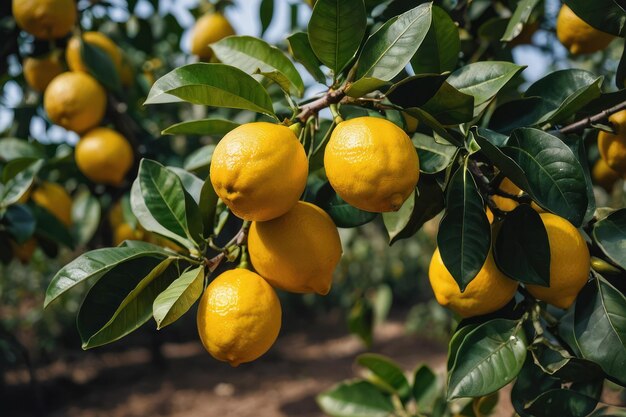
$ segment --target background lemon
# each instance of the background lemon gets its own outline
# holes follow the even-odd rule
[[[213,154],[210,169],[210,179],[217,194],[231,210],[234,214],[243,219],[254,221],[265,221],[281,216],[294,206],[305,188],[308,174],[308,161],[304,149],[291,129],[284,126],[265,122],[256,122],[242,125],[228,133],[217,145]]]
[[[51,182],[43,182],[31,193],[31,199],[38,205],[42,207],[52,214],[65,225],[69,227],[72,223],[71,216],[72,200],[65,188],[58,184]]]
[[[504,196],[497,195],[493,195],[491,199],[495,202],[499,209],[506,212],[514,210],[519,204],[518,202],[514,200]],[[498,188],[502,191],[509,194],[513,195],[518,196],[524,192],[518,187],[508,178],[504,178],[501,182]]]
[[[12,252],[15,257],[23,264],[28,263],[32,257],[37,247],[37,243],[36,239],[31,237],[31,238],[21,244],[17,244],[15,241],[11,240],[10,243],[12,248]]]
[[[64,71],[64,69],[59,59],[58,54],[52,53],[42,57],[28,57],[23,60],[23,73],[26,81],[32,89],[38,92],[43,92],[52,80],[53,79]]]
[[[37,38],[46,40],[63,37],[68,34],[76,23],[77,15],[77,10],[75,0],[13,0],[12,5],[12,11],[16,22],[19,27]]]
[[[315,292],[324,295],[330,290],[334,270],[341,257],[342,249],[337,228],[328,214],[313,204],[299,201],[292,209],[282,216],[266,222],[253,222],[250,228],[248,239],[248,248],[252,264],[258,273],[274,286],[290,292],[301,293]]]
[[[44,94],[44,107],[51,121],[67,129],[81,133],[99,124],[104,116],[106,107],[106,93],[103,87],[91,76],[82,72],[65,72],[54,78],[47,87]]]
[[[518,282],[510,279],[497,269],[491,250],[478,274],[467,286],[462,294],[457,283],[444,265],[438,247],[432,257],[429,269],[429,279],[437,301],[442,305],[451,309],[464,317],[469,317],[486,314],[500,309],[514,297],[518,286]]]
[[[528,291],[536,298],[547,302],[557,307],[565,309],[571,305],[580,291],[588,280],[590,267],[590,254],[584,239],[578,230],[566,220],[556,215],[549,213],[541,213],[540,217],[546,229],[550,247],[550,288],[537,285],[527,285]]]
[[[327,177],[337,194],[350,204],[365,211],[376,212],[388,212],[398,210],[413,191],[417,183],[419,174],[419,163],[417,153],[408,135],[399,127],[386,119],[371,117],[360,117],[339,123],[333,132],[325,150],[324,161]]]
[[[221,13],[207,13],[198,19],[193,28],[190,40],[191,42],[191,50],[192,54],[196,55],[205,60],[209,60],[213,54],[209,46],[210,44],[218,41],[224,38],[235,34],[234,30],[226,18]]]
[[[75,150],[75,157],[76,163],[80,171],[87,177],[94,182],[112,185],[119,185],[123,180],[129,169],[132,167],[134,158],[132,148],[126,139],[120,134],[112,129],[104,127],[98,127],[89,131],[80,138]]]
[[[139,227],[137,229],[133,229],[131,225],[127,223],[122,223],[115,227],[113,235],[113,243],[116,247],[126,240],[144,240],[145,236],[144,230]]]
[[[596,161],[593,167],[591,175],[592,175],[593,182],[603,188],[608,192],[612,190],[614,185],[616,181],[620,179],[620,174],[607,165],[608,164],[601,158]]]
[[[99,48],[109,56],[119,74],[121,73],[122,65],[122,53],[115,43],[107,36],[100,32],[89,31],[82,34],[83,42],[89,43],[91,45]],[[73,71],[77,71],[88,72],[88,69],[81,56],[81,44],[79,36],[73,36],[68,43],[66,50],[66,60],[69,68]]]
[[[614,36],[598,30],[589,25],[575,14],[567,5],[563,5],[560,10],[556,22],[556,32],[559,40],[573,55],[591,53],[605,49],[614,38]]]
[[[282,313],[279,299],[271,286],[257,274],[245,269],[236,269],[222,273],[207,287],[200,301],[197,316],[197,325],[200,338],[207,351],[216,359],[228,362],[233,366],[252,361],[264,354],[274,343],[280,330]]]

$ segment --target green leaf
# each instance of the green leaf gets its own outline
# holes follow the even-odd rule
[[[74,247],[74,242],[72,236],[66,226],[54,215],[45,209],[37,205],[30,203],[29,207],[36,220],[36,230],[35,234],[66,246],[72,250]]]
[[[432,23],[424,40],[419,48],[411,60],[411,66],[416,74],[425,73],[440,73],[454,70],[456,66],[460,49],[460,44],[459,31],[457,27],[446,11],[439,7],[434,6],[432,10]]]
[[[44,303],[44,308],[67,291],[86,280],[93,278],[96,279],[102,276],[112,269],[131,260],[139,258],[154,258],[161,260],[167,257],[168,253],[161,248],[144,242],[139,242],[142,243],[132,246],[123,246],[112,248],[107,248],[97,249],[86,253],[80,256],[62,268],[52,279],[46,291],[46,295]]]
[[[143,159],[140,164],[138,178],[141,194],[146,208],[155,221],[163,227],[178,237],[176,241],[180,242],[189,249],[197,247],[193,242],[199,239],[202,232],[190,226],[198,225],[196,221],[188,221],[199,217],[199,209],[193,200],[186,198],[188,194],[184,188],[181,180],[177,175],[157,162],[147,159]],[[133,210],[139,221],[147,230],[151,230],[144,224],[144,219],[139,213],[135,212],[133,204]],[[133,202],[133,197],[131,192],[131,205]],[[157,229],[153,232],[160,233]]]
[[[498,234],[494,248],[494,257],[498,268],[509,277],[518,281],[529,284],[536,284],[549,287],[550,281],[550,248],[547,233],[539,214],[529,205],[521,204],[511,212],[507,214]]]
[[[333,417],[387,417],[394,411],[394,407],[389,397],[384,395],[372,384],[366,381],[355,381],[353,382],[344,382],[318,395],[317,402],[323,412]]]
[[[96,232],[100,223],[101,213],[101,209],[100,204],[97,198],[93,196],[87,188],[82,188],[74,197],[72,207],[72,236],[78,245],[84,245],[89,242]]]
[[[121,81],[116,67],[113,61],[107,52],[97,45],[86,42],[81,38],[80,41],[80,51],[81,59],[87,68],[88,72],[98,81],[108,89],[117,92],[121,91]]]
[[[412,389],[412,394],[420,413],[424,414],[424,412],[432,409],[439,391],[437,377],[433,371],[427,366],[427,365],[423,365],[415,370]]]
[[[418,107],[422,106],[435,95],[445,81],[448,75],[430,74],[422,74],[405,78],[402,80],[392,85],[386,93],[387,98],[393,103],[403,108]]]
[[[328,182],[318,191],[316,199],[316,204],[328,213],[338,227],[345,228],[350,228],[359,226],[368,223],[377,217],[377,213],[373,213],[361,210],[352,206],[343,200],[332,188]]]
[[[625,35],[626,19],[626,14],[616,1],[608,0],[599,0],[591,2],[584,0],[564,0],[563,3],[567,4],[574,12],[578,16],[590,25],[598,30],[618,36]]]
[[[410,385],[403,372],[395,363],[388,358],[384,356],[376,354],[362,354],[357,357],[357,363],[366,368],[374,375],[374,381],[369,381],[381,386],[390,393],[398,395],[401,399],[405,400],[409,397],[411,389]]]
[[[420,171],[424,173],[431,174],[437,173],[446,169],[454,159],[458,151],[457,147],[440,143],[434,137],[418,133],[417,133],[412,136],[412,142],[417,149],[420,165]]]
[[[25,205],[19,204],[15,204],[8,207],[4,213],[2,220],[2,224],[13,237],[18,244],[24,243],[26,241],[32,236],[36,228],[36,220],[31,211]]]
[[[414,209],[417,196],[416,189],[405,201],[399,210],[395,212],[387,212],[382,214],[384,224],[389,236],[390,244],[394,243],[396,237],[409,225]]]
[[[204,267],[199,267],[186,271],[178,278],[171,283],[167,288],[156,297],[153,304],[153,316],[157,324],[157,329],[160,329],[174,322],[184,315],[201,295],[204,288]]]
[[[349,85],[348,89],[346,90],[346,94],[351,97],[358,98],[366,95],[367,94],[380,89],[386,86],[390,83],[376,78],[370,77],[365,77],[360,79]]]
[[[418,6],[388,21],[369,37],[360,55],[357,70],[356,79],[367,78],[375,78],[385,81],[390,81],[405,68],[424,40],[431,25],[432,17],[432,3],[427,3]]]
[[[216,145],[212,144],[204,146],[189,154],[185,160],[184,167],[186,170],[198,172],[208,172],[209,167],[211,162],[213,153]]]
[[[91,288],[79,310],[77,322],[82,341],[82,349],[88,349],[116,341],[137,329],[147,322],[152,315],[152,306],[155,299],[176,277],[177,268],[172,263],[175,258],[166,258],[150,270],[147,274],[125,268],[119,273],[108,274]],[[110,307],[118,306],[105,324],[101,326],[98,319],[105,318]],[[123,296],[121,303],[113,301]],[[106,301],[106,307],[102,304]]]
[[[30,142],[26,139],[10,138],[0,139],[0,161],[10,161],[14,159],[27,158],[39,159],[44,157],[45,155],[41,148],[41,145],[37,142]]]
[[[156,104],[185,101],[201,105],[249,110],[265,114],[274,117],[272,102],[266,90],[253,77],[234,67],[222,64],[196,63],[180,67],[159,78],[152,87],[144,104]]]
[[[215,191],[209,178],[207,177],[202,187],[200,197],[199,208],[204,225],[204,236],[209,236],[214,228],[214,223],[218,200],[219,199]]]
[[[588,203],[585,178],[583,170],[577,157],[568,146],[556,137],[537,129],[529,128],[521,128],[514,131],[502,151],[522,169],[526,176],[528,185],[516,183],[516,178],[510,177],[512,181],[522,189],[530,194],[533,200],[542,207],[570,221],[574,226],[579,227],[584,219]],[[506,167],[500,167],[508,177]]]
[[[313,51],[307,33],[303,32],[297,32],[287,37],[292,54],[296,61],[300,62],[316,81],[322,84],[326,82],[326,78],[320,67],[322,63],[319,60]]]
[[[514,39],[521,33],[531,14],[534,8],[539,4],[540,0],[520,0],[517,5],[515,10],[509,21],[504,34],[501,39],[501,41],[508,42]]]
[[[204,181],[199,178],[195,175],[182,168],[168,166],[167,169],[171,171],[177,175],[181,181],[182,185],[185,190],[192,198],[196,204],[199,204],[201,194],[201,190],[203,186]]]
[[[626,209],[620,209],[608,215],[608,216],[594,224],[593,231],[593,237],[596,243],[602,251],[610,260],[623,269],[626,269]]]
[[[452,73],[448,79],[447,82],[461,92],[470,95],[474,97],[474,106],[478,108],[492,99],[505,85],[525,68],[509,62],[489,61],[473,63],[465,66]]]
[[[221,61],[225,62],[251,75],[258,73],[268,73],[277,72],[286,78],[292,87],[285,90],[297,96],[301,96],[304,90],[304,85],[301,77],[294,65],[284,53],[279,49],[270,45],[261,39],[249,36],[230,36],[210,45],[216,57]]]
[[[17,203],[28,191],[32,185],[35,177],[44,164],[44,160],[36,160],[32,161],[11,179],[2,186],[0,184],[0,207],[5,207]]]
[[[484,208],[484,204],[472,175],[463,167],[458,169],[448,184],[446,204],[446,211],[441,221],[439,231],[437,235],[437,243],[445,266],[458,284],[462,292],[478,273],[486,261],[491,245],[491,228]]]
[[[571,389],[560,389],[556,388],[542,393],[525,409],[530,415],[538,417],[551,417],[557,415],[564,417],[584,417],[589,415],[596,407],[598,400],[577,392]]]
[[[262,0],[260,4],[259,14],[261,23],[261,37],[271,24],[274,13],[274,0]]]
[[[332,70],[335,78],[339,75],[342,71],[353,59],[360,46],[367,27],[366,12],[363,0],[356,0],[348,2],[340,0],[316,0],[308,26],[308,37],[312,49],[321,62]]]
[[[368,348],[372,343],[372,332],[374,324],[374,313],[372,303],[366,298],[362,298],[356,300],[348,315],[347,322],[348,320],[348,328],[350,333],[358,336]]]
[[[522,327],[518,321],[502,319],[495,319],[482,324],[474,330],[464,339],[459,348],[454,367],[449,375],[448,394],[448,400],[466,397],[476,397],[486,395],[498,390],[513,380],[518,374],[523,366],[526,355],[527,341]]]
[[[575,306],[574,331],[576,339],[584,358],[597,363],[609,375],[617,380],[621,385],[626,386],[626,375],[624,371],[626,367],[626,297],[604,279],[600,277],[596,277],[587,284],[578,296]]]
[[[477,328],[480,324],[475,323],[464,325],[463,326],[461,322],[452,336],[449,342],[448,347],[447,367],[446,368],[449,376],[456,363],[457,354],[462,343],[469,334],[471,332]]]
[[[421,107],[431,115],[443,125],[451,125],[464,123],[469,121],[473,118],[474,100],[473,96],[463,93],[453,87],[445,81],[435,95]]]
[[[216,136],[220,136],[224,135],[240,125],[231,121],[220,119],[202,119],[200,120],[184,121],[171,126],[162,131],[162,134],[200,135]]]
[[[408,108],[404,110],[408,114],[418,119],[419,122],[424,124],[432,129],[436,133],[447,141],[454,145],[461,147],[463,144],[462,140],[458,140],[439,123],[434,117],[424,110],[417,108]]]
[[[511,391],[511,402],[516,412],[522,417],[533,417],[525,411],[527,405],[544,392],[548,391],[555,388],[560,388],[561,384],[559,380],[545,373],[538,367],[534,364],[532,359],[528,356],[521,370],[518,375],[515,383]]]

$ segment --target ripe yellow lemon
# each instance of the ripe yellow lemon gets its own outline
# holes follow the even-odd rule
[[[42,57],[28,57],[23,60],[23,71],[24,77],[28,85],[34,90],[38,92],[42,93],[53,79],[64,71],[63,67],[57,54],[52,53]]]
[[[198,19],[192,30],[191,39],[191,53],[205,60],[210,60],[213,54],[209,46],[210,44],[218,41],[228,36],[235,35],[235,31],[226,18],[222,14],[216,13],[207,13]]]
[[[76,146],[75,153],[75,161],[80,171],[88,178],[94,182],[117,186],[121,184],[130,168],[132,167],[134,158],[132,148],[126,139],[120,134],[112,129],[104,127],[98,127],[88,131],[82,136]]]
[[[88,43],[92,46],[99,48],[109,56],[119,74],[121,73],[122,65],[122,54],[119,48],[111,39],[101,32],[90,31],[82,34],[82,38],[83,42]],[[66,60],[69,68],[73,71],[77,71],[88,72],[88,69],[81,56],[81,39],[77,36],[73,36],[67,44],[66,53]]]
[[[546,229],[550,247],[550,288],[537,285],[527,285],[528,291],[536,298],[560,308],[566,309],[573,303],[577,295],[588,280],[590,268],[590,253],[583,237],[577,229],[565,219],[550,213],[541,213],[540,217]]]
[[[417,153],[408,135],[400,128],[386,119],[371,117],[360,117],[339,123],[332,133],[324,153],[324,163],[329,182],[340,197],[353,206],[366,211],[375,212],[384,212],[397,211],[414,190],[419,177],[419,162]]]
[[[608,119],[613,126],[616,133],[612,134],[601,130],[598,135],[598,147],[601,157],[609,167],[621,175],[626,174],[626,110],[612,114]]]
[[[453,310],[463,317],[469,317],[491,313],[505,306],[514,296],[519,283],[507,277],[497,269],[491,250],[478,275],[466,286],[465,292],[461,292],[457,283],[444,265],[438,247],[432,257],[429,269],[429,277],[436,299],[440,304]]]
[[[306,293],[315,292],[324,296],[329,292],[332,282],[333,272],[341,257],[342,249],[337,228],[328,214],[313,204],[299,201],[292,209],[282,216],[266,222],[253,222],[250,228],[248,239],[248,248],[252,264],[259,274],[275,287],[295,293]]]
[[[491,199],[495,202],[499,209],[506,212],[514,210],[519,204],[518,202],[514,200],[504,196],[497,195],[493,195]],[[504,178],[500,184],[498,188],[502,191],[509,194],[513,195],[518,196],[524,192],[518,187],[508,178]]]
[[[144,240],[145,236],[144,230],[140,226],[136,229],[133,229],[129,223],[123,223],[115,227],[113,235],[113,243],[116,247],[126,240]]]
[[[50,182],[43,182],[31,193],[31,198],[36,204],[45,209],[53,215],[66,226],[70,226],[72,222],[71,217],[72,200],[65,188],[58,184]]]
[[[588,24],[574,13],[567,5],[563,5],[559,12],[556,23],[556,32],[559,40],[573,55],[591,53],[605,49],[614,38],[614,36],[596,29]]]
[[[304,149],[291,129],[285,126],[264,122],[256,122],[242,125],[229,132],[217,145],[212,156],[210,171],[210,179],[217,194],[231,210],[234,214],[243,219],[253,221],[267,221],[283,215],[295,205],[305,188],[308,174],[308,161]]]
[[[51,121],[67,129],[81,133],[99,124],[104,116],[106,108],[106,93],[103,87],[91,76],[82,72],[65,72],[54,78],[47,87],[44,94],[44,107]]]
[[[197,316],[197,325],[200,338],[205,349],[216,359],[227,362],[234,366],[255,360],[269,350],[275,341],[280,331],[282,314],[279,300],[273,288],[257,274],[245,269],[237,269],[227,271],[218,276],[206,289],[200,301]]]
[[[605,161],[601,157],[594,165],[591,173],[593,182],[603,188],[608,192],[612,191],[614,184],[621,178],[620,174],[607,165]]]
[[[17,24],[20,28],[33,35],[37,38],[46,40],[63,37],[68,34],[76,23],[77,15],[76,0],[13,0],[12,5],[13,15]]]
[[[37,243],[36,239],[31,237],[31,238],[21,244],[19,244],[12,240],[10,242],[12,249],[13,256],[19,260],[23,264],[27,264],[32,257],[37,247]]]

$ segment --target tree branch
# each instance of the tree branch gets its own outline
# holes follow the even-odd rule
[[[496,204],[491,197],[494,191],[487,176],[481,170],[476,161],[469,159],[468,162],[468,168],[474,177],[476,178],[480,193],[481,193],[486,201],[487,205],[495,216],[503,217],[505,214]]]
[[[300,111],[296,117],[301,123],[306,123],[310,117],[315,115],[324,108],[328,107],[332,104],[339,103],[345,96],[345,92],[343,88],[336,90],[329,90],[325,95],[320,98],[313,101],[312,102],[301,107]]]
[[[611,115],[620,111],[626,109],[626,100],[614,106],[604,110],[592,116],[587,117],[583,119],[563,127],[564,128],[559,129],[559,132],[565,134],[576,133],[583,130],[588,127],[594,123],[600,122],[608,119]]]

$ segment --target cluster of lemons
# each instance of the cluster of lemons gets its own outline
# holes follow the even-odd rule
[[[23,70],[26,82],[36,91],[44,93],[43,104],[49,119],[56,124],[81,135],[75,150],[75,160],[80,171],[93,182],[117,186],[121,184],[126,174],[133,165],[133,150],[125,137],[113,129],[99,126],[105,116],[107,100],[107,94],[105,88],[89,74],[87,66],[83,61],[81,51],[83,42],[97,48],[106,53],[113,63],[123,83],[130,86],[133,79],[132,71],[121,51],[107,36],[98,32],[87,32],[73,35],[67,44],[65,52],[65,62],[70,71],[65,71],[61,58],[61,51],[56,49],[44,57],[29,57],[24,59]],[[13,0],[12,6],[15,20],[20,28],[41,40],[52,40],[66,37],[75,27],[77,16],[75,0]]]
[[[251,222],[247,243],[250,260],[256,272],[241,268],[222,273],[207,288],[201,299],[197,319],[200,338],[211,355],[234,366],[255,359],[267,351],[274,342],[280,329],[281,307],[273,287],[291,292],[327,294],[331,287],[333,272],[341,257],[342,249],[337,228],[327,213],[313,204],[299,200],[305,188],[308,174],[308,157],[293,128],[261,121],[242,125],[225,135],[215,148],[210,169],[210,180],[217,194],[236,216]],[[355,206],[367,211],[382,212],[397,210],[415,189],[419,173],[418,156],[408,135],[394,124],[384,119],[369,117],[362,117],[342,122],[334,129],[326,148],[324,158],[328,180],[341,198]]]

